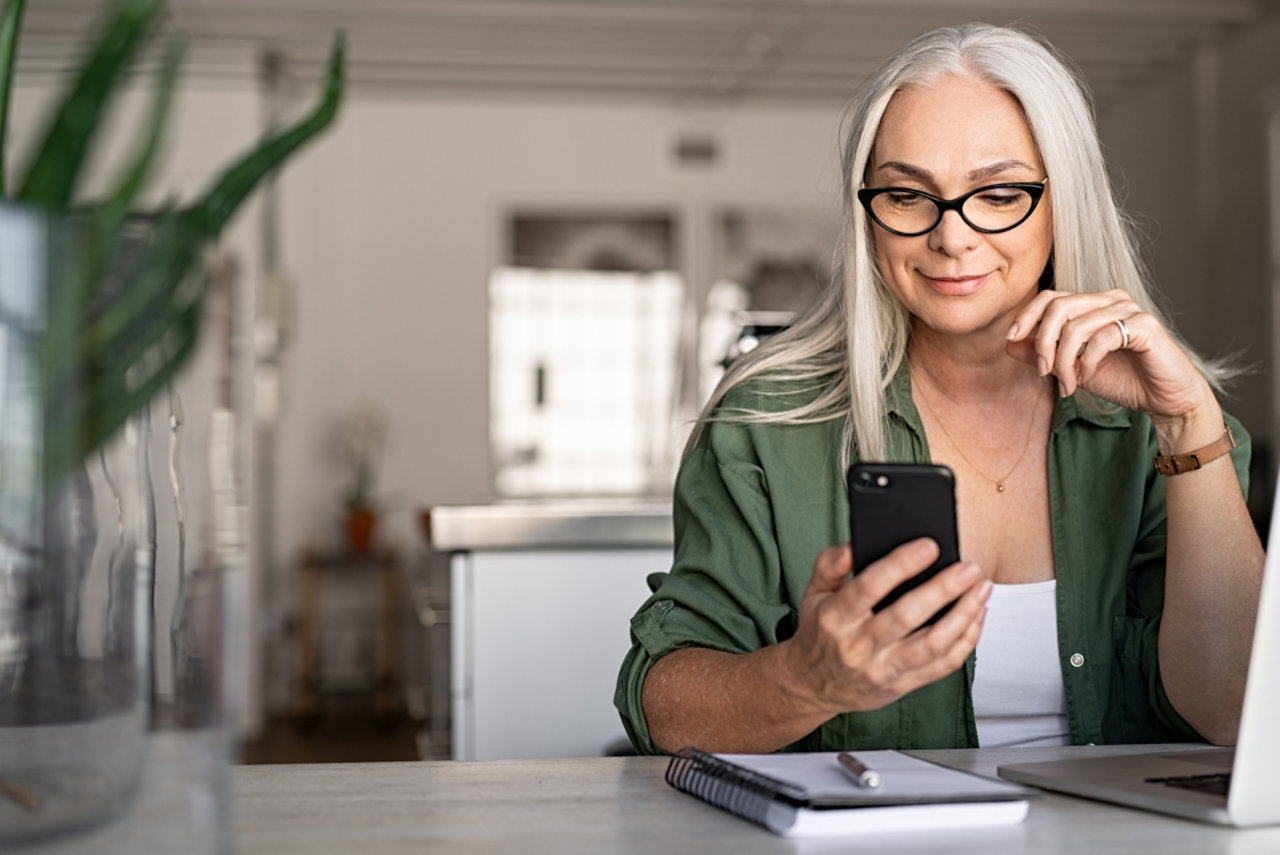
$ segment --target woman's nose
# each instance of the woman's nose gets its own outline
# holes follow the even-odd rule
[[[930,248],[944,253],[950,256],[957,256],[973,249],[981,238],[981,234],[966,223],[956,210],[945,211],[938,224],[928,235]]]

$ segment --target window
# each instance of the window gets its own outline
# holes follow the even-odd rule
[[[498,493],[513,497],[669,493],[678,448],[673,416],[677,392],[679,337],[684,284],[671,265],[671,221],[663,217],[517,217],[513,222],[512,264],[496,268],[490,277],[491,431]]]

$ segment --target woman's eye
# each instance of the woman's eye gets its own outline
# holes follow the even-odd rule
[[[918,194],[907,192],[897,192],[884,194],[890,204],[898,208],[907,208],[919,204],[922,200]]]
[[[1018,192],[1009,193],[1007,192],[991,192],[982,194],[977,197],[978,201],[985,206],[992,208],[1000,208],[1015,207],[1021,204],[1025,194]]]

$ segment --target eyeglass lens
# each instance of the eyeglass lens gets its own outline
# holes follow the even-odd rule
[[[987,231],[1007,230],[1021,223],[1030,213],[1034,205],[1032,194],[1025,190],[1012,187],[983,188],[963,200],[960,211],[962,218],[972,227]],[[872,214],[887,228],[902,233],[920,233],[932,230],[942,218],[937,204],[931,198],[910,190],[894,191],[877,194],[871,201]]]

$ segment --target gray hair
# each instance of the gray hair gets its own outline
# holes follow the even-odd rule
[[[910,332],[909,314],[888,289],[878,268],[869,220],[855,198],[884,112],[892,96],[904,87],[927,85],[948,74],[971,73],[1012,94],[1020,104],[1053,187],[1053,288],[1071,292],[1099,292],[1118,287],[1170,327],[1154,300],[1135,245],[1133,225],[1120,210],[1108,178],[1086,87],[1068,61],[1045,42],[1021,30],[978,24],[937,29],[918,37],[883,65],[861,88],[847,114],[842,160],[844,224],[833,275],[820,300],[789,328],[734,362],[712,394],[688,443],[691,448],[705,422],[719,420],[755,423],[807,424],[846,417],[844,462],[855,446],[862,459],[885,459],[885,389],[905,358]],[[812,393],[801,405],[761,409],[720,407],[728,390],[756,378],[791,382],[777,385],[778,394],[796,394],[796,384],[807,384]],[[1207,362],[1177,340],[1215,388],[1232,372],[1224,365]],[[765,395],[772,384],[757,384]]]

